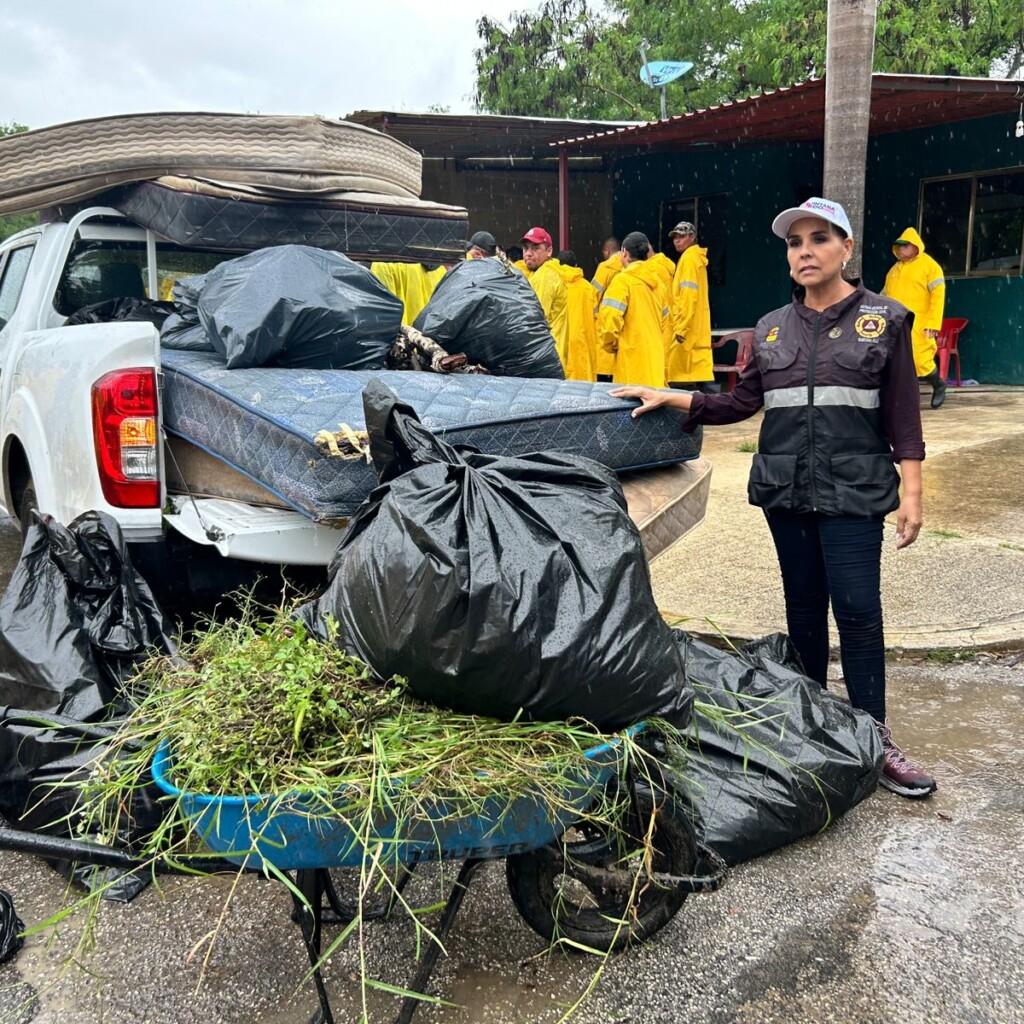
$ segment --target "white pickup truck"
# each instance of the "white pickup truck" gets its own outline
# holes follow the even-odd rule
[[[86,305],[128,295],[166,298],[172,280],[206,271],[232,254],[185,248],[161,241],[111,208],[90,207],[61,222],[45,223],[0,242],[0,501],[24,525],[34,507],[66,523],[87,510],[103,510],[118,520],[128,541],[137,544],[167,541],[201,545],[229,559],[282,565],[327,565],[340,537],[337,527],[318,525],[296,511],[223,498],[204,498],[169,492],[164,460],[168,456],[161,424],[160,346],[157,329],[148,323],[126,322],[64,326],[68,315]],[[640,525],[651,557],[703,518],[710,476],[708,463],[700,460],[648,474],[626,488],[634,517]],[[667,509],[673,526],[665,532]]]

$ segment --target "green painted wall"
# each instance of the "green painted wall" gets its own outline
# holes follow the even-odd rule
[[[725,284],[709,289],[713,327],[751,327],[762,314],[789,301],[790,283],[782,242],[770,234],[770,220],[779,209],[797,204],[821,186],[821,147],[809,144],[762,147],[729,147],[673,153],[661,152],[619,160],[613,175],[613,214],[615,230],[619,237],[632,230],[643,230],[657,247],[664,246],[665,239],[657,240],[661,202],[712,193],[730,193]]]
[[[778,144],[760,147],[739,146],[656,153],[619,159],[613,177],[613,214],[616,234],[642,229],[655,241],[662,201],[719,192],[730,193],[728,247],[725,285],[711,288],[712,321],[715,327],[751,326],[763,313],[789,300],[789,280],[782,243],[770,234],[770,221],[777,211],[819,193],[822,173],[821,148],[818,144]],[[1024,165],[1024,141],[1013,138],[1015,111],[1004,115],[874,138],[869,144],[864,263],[864,283],[879,291],[892,258],[890,243],[908,224],[916,224],[920,178]],[[1024,384],[1024,277],[1012,276],[950,280],[947,287],[947,314],[972,320],[961,340],[963,376],[989,383]]]

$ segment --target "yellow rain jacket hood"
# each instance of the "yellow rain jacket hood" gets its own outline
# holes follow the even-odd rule
[[[528,280],[540,301],[556,344],[556,349],[564,367],[567,363],[569,339],[569,330],[567,310],[567,290],[561,274],[561,265],[557,258],[549,258],[535,271],[529,274]]]
[[[393,294],[403,303],[402,324],[411,325],[430,299],[439,281],[444,277],[445,267],[439,267],[432,271],[428,271],[420,264],[373,262],[370,267],[371,273]]]
[[[898,237],[917,246],[919,254],[907,261],[897,261],[888,272],[882,294],[894,299],[914,313],[912,337],[916,370],[919,377],[928,376],[935,368],[936,340],[924,333],[929,330],[937,332],[941,329],[944,311],[945,285],[943,270],[935,260],[925,252],[923,240],[913,227],[908,227]],[[892,252],[897,255],[895,243]]]
[[[597,325],[599,346],[614,357],[612,376],[615,383],[663,387],[665,383],[664,344],[662,329],[663,311],[667,302],[667,290],[663,271],[654,259],[632,262],[611,280],[602,298]]]
[[[595,380],[595,366],[597,350],[595,320],[593,314],[593,290],[580,268],[559,264],[558,268],[567,289],[568,350],[563,365],[567,379],[591,381]]]
[[[714,380],[711,327],[707,272],[707,248],[692,244],[680,256],[673,276],[671,295],[671,330],[666,351],[666,375],[669,382],[704,382]]]

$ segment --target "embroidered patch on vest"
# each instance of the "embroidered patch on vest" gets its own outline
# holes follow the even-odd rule
[[[885,331],[887,323],[885,317],[877,315],[863,315],[858,318],[855,323],[855,331],[861,339],[868,340],[874,340],[880,337]]]
[[[768,332],[765,338],[765,343],[774,343],[777,341],[780,329],[779,326],[773,326]]]
[[[843,332],[842,328],[837,326],[828,332],[828,337],[834,340],[840,338]]]

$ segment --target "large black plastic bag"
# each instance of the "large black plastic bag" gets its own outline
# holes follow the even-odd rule
[[[341,254],[306,246],[290,245],[265,248],[218,265],[204,276],[198,297],[198,317],[211,344],[225,359],[228,369],[267,365],[352,370],[384,368],[385,355],[398,336],[404,306],[368,270]]]
[[[159,329],[174,310],[173,303],[129,297],[112,299],[82,307],[68,317],[64,326],[105,323],[124,321],[149,322]]]
[[[454,268],[439,282],[429,302],[416,319],[413,326],[451,352],[465,353],[470,363],[481,365],[494,375],[564,379],[564,371],[542,307],[530,284],[518,271],[506,267],[496,259],[466,260]]]
[[[675,777],[693,811],[698,835],[731,865],[748,860],[816,832],[867,797],[877,786],[882,754],[881,743],[873,720],[803,674],[799,658],[788,639],[779,633],[747,645],[736,655],[675,631],[688,682],[694,687],[698,700],[749,712],[761,721],[738,732],[717,728],[698,712],[693,716],[685,764]]]
[[[81,784],[90,776],[95,761],[107,756],[107,744],[115,735],[120,722],[84,723],[51,713],[0,707],[0,814],[18,829],[70,838],[83,838],[83,824],[79,811]],[[101,889],[105,901],[128,902],[146,886],[149,876],[111,868],[102,870],[64,859],[49,861],[62,875],[89,889]],[[155,830],[164,815],[160,791],[152,784],[134,789],[129,800],[120,807],[117,835],[120,846],[128,846]]]
[[[417,696],[460,711],[508,719],[521,711],[534,719],[557,720],[580,716],[605,729],[616,729],[658,713],[685,722],[692,701],[672,635],[657,611],[639,533],[628,516],[622,491],[613,473],[591,460],[552,452],[507,459],[453,448],[432,435],[386,386],[372,380],[363,393],[372,456],[382,483],[367,499],[344,536],[330,568],[331,583],[315,612],[335,616],[344,643],[383,677],[405,675]]]
[[[0,704],[30,710],[52,711],[82,722],[109,716],[119,697],[118,686],[138,659],[150,650],[173,651],[170,629],[145,580],[134,570],[118,523],[104,512],[87,512],[66,528],[49,516],[41,516],[29,527],[21,556],[0,603]]]

